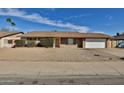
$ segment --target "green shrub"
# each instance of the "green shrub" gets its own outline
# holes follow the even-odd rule
[[[15,46],[18,47],[24,47],[25,45],[25,40],[15,40]]]
[[[41,43],[43,47],[52,47],[53,45],[53,38],[44,38],[40,40],[40,44]]]
[[[35,47],[36,45],[35,41],[31,40],[27,40],[26,43],[27,41],[26,46],[29,47]]]

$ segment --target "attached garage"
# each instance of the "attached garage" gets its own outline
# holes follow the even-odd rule
[[[85,48],[106,48],[106,39],[86,39],[85,44]]]

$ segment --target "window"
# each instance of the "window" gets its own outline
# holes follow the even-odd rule
[[[66,38],[61,38],[61,44],[68,44],[68,39]]]
[[[73,44],[74,40],[71,38],[68,39],[68,44],[71,45]]]
[[[68,38],[68,44],[72,45],[73,43],[74,45],[74,39],[72,38]]]
[[[8,40],[8,44],[12,44],[12,40]]]
[[[66,44],[71,45],[76,44],[76,39],[74,38],[61,38],[61,44]]]

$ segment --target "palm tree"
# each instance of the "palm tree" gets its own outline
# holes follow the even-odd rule
[[[13,22],[11,22],[11,25],[13,26],[17,25]]]
[[[6,20],[9,24],[10,22],[11,24],[12,20],[11,18],[7,18]]]
[[[13,26],[17,25],[12,21],[12,19],[11,18],[7,18],[6,21]]]
[[[15,26],[16,25],[14,21],[13,23],[13,20],[11,18],[7,18],[6,21],[8,23],[12,26]],[[13,30],[14,30],[14,29],[13,28]]]

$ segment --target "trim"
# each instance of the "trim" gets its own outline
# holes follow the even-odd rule
[[[21,32],[16,32],[18,33],[9,34],[5,36],[0,37],[0,39],[6,37],[18,34],[22,33],[23,34],[25,33]]]

